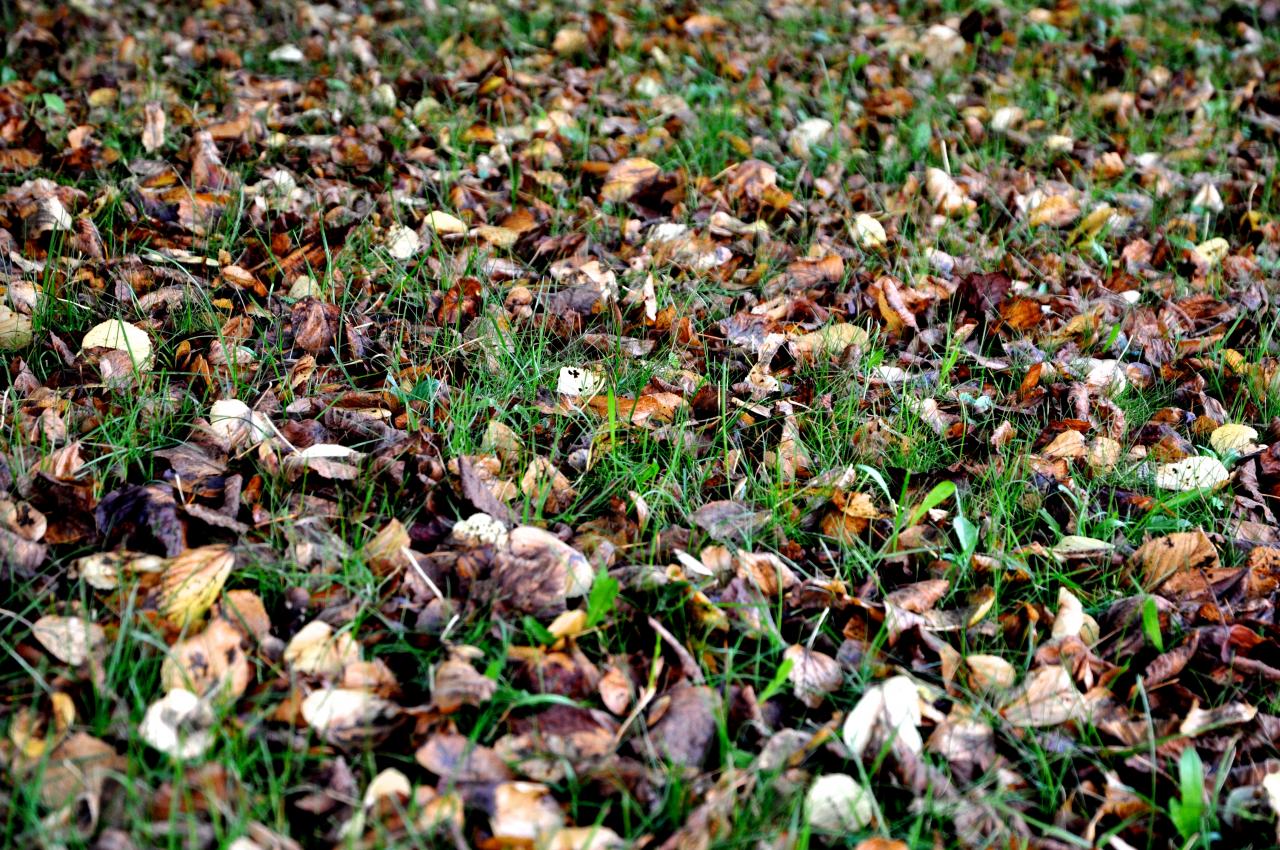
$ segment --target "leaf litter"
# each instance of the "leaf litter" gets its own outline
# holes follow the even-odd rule
[[[1277,4],[1207,3],[1175,9],[989,3],[956,13],[886,4],[826,9],[783,0],[755,8],[604,4],[589,12],[543,4],[205,4],[163,24],[145,3],[16,4],[0,67],[0,418],[0,575],[5,595],[0,821],[5,842],[92,846],[507,846],[567,849],[857,842],[858,848],[1244,845],[1272,832],[1280,804],[1277,595],[1280,590],[1280,350],[1274,333],[1280,248],[1275,142],[1280,132]]]

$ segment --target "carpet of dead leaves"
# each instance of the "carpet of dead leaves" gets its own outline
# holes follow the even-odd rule
[[[446,846],[694,850],[732,845],[1143,847],[1269,844],[1280,803],[1280,573],[1276,166],[1280,95],[1276,3],[1168,4],[1187,22],[1185,52],[1164,54],[1161,5],[1100,13],[1067,0],[1044,8],[767,2],[707,11],[686,3],[597,4],[595,10],[425,3],[17,2],[7,11],[0,96],[0,420],[0,586],[4,601],[0,818],[7,842],[61,846]],[[680,492],[649,492],[591,477],[612,453],[640,444],[691,456],[702,477]],[[474,418],[458,414],[481,375],[508,371],[535,338],[552,365]],[[1015,542],[978,511],[984,486],[999,486],[1032,519]],[[1100,130],[1077,137],[1019,99],[1044,84]],[[723,91],[734,128],[706,131],[708,79]],[[620,388],[607,364],[650,364],[643,384]],[[838,466],[814,447],[825,432],[843,445]]]

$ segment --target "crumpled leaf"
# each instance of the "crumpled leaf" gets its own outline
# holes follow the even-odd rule
[[[1073,719],[1082,719],[1087,716],[1087,707],[1070,674],[1064,667],[1053,665],[1034,670],[1019,688],[1009,695],[999,709],[1004,720],[1014,726],[1038,728],[1059,725]]]
[[[897,675],[868,688],[845,720],[842,730],[842,739],[854,758],[861,758],[873,741],[880,743],[892,740],[914,753],[919,753],[924,745],[919,729],[922,719],[919,694],[915,683],[907,676]]]
[[[1180,572],[1205,572],[1217,569],[1220,565],[1219,555],[1216,548],[1202,529],[1189,532],[1176,532],[1146,541],[1131,555],[1130,562],[1140,573],[1140,584],[1146,592],[1154,592],[1166,581]]]
[[[149,706],[138,729],[139,735],[149,745],[163,753],[177,759],[195,759],[207,752],[214,742],[213,726],[215,717],[208,704],[195,694],[180,688],[169,691],[166,695]]]
[[[793,662],[788,676],[793,686],[795,696],[811,708],[818,708],[826,695],[838,689],[843,679],[842,671],[837,661],[829,656],[801,645],[791,645],[784,653],[784,658]]]

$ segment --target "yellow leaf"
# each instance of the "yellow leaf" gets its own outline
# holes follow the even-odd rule
[[[82,339],[82,349],[103,348],[127,351],[136,369],[146,370],[152,363],[152,347],[148,333],[132,324],[117,319],[103,322],[93,327]]]
[[[660,167],[649,159],[636,157],[622,160],[614,164],[608,171],[601,193],[602,201],[624,202],[629,200],[662,175]]]
[[[181,627],[199,619],[206,613],[220,593],[235,563],[235,557],[226,545],[211,545],[190,550],[169,560],[157,589],[158,608],[163,616],[174,625]]]

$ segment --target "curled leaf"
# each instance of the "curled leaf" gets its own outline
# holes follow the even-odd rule
[[[184,689],[175,689],[148,707],[139,728],[139,734],[146,743],[163,753],[177,759],[192,759],[200,757],[212,746],[214,715],[208,705],[195,694]]]

